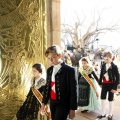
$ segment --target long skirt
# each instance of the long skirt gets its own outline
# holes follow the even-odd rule
[[[78,105],[79,106],[85,106],[89,105],[90,91],[90,86],[88,82],[83,78],[85,77],[81,77],[79,80],[78,84],[79,92]]]
[[[89,98],[89,104],[87,105],[83,105],[85,106],[81,105],[82,106],[78,105],[80,109],[85,110],[95,110],[100,109],[100,93],[101,89],[96,80],[92,79],[93,84],[94,84],[97,91],[99,95],[98,99],[96,95],[96,94],[92,87],[90,85],[90,93],[88,94]],[[87,96],[87,98],[88,98],[88,97]]]
[[[42,116],[39,111],[38,114],[38,115],[36,120],[49,120],[47,116],[46,115]],[[13,119],[13,120],[17,120],[17,119],[16,115]]]

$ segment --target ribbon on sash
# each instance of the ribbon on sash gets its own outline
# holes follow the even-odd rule
[[[92,81],[87,74],[80,69],[79,70],[79,71],[81,74],[89,84],[93,89],[98,99],[99,95]]]
[[[41,93],[34,87],[32,87],[32,91],[35,96],[42,106],[42,101],[43,97]],[[45,114],[48,116],[49,120],[51,119],[51,114],[50,113],[49,106],[47,104],[45,107]]]

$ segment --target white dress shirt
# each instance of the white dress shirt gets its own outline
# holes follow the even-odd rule
[[[58,65],[54,65],[52,75],[51,82],[54,82],[54,84],[51,89],[55,92],[53,93],[56,93],[55,88],[55,76],[56,74],[62,66],[61,65],[61,61]]]
[[[109,64],[106,64],[106,71],[107,71],[104,76],[105,77],[107,81],[109,81],[108,70],[111,66],[111,63],[107,63]]]

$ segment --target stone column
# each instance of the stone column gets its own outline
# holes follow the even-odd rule
[[[56,45],[61,45],[61,37],[60,33],[61,35],[60,24],[61,24],[60,21],[60,0],[46,0],[47,2],[46,1],[47,15],[47,46]]]

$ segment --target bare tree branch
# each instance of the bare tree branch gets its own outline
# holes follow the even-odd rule
[[[98,17],[95,21],[94,17],[93,20],[89,25],[86,30],[84,34],[82,34],[82,32],[83,24],[86,18],[85,16],[82,22],[82,20],[80,20],[80,18],[76,12],[76,14],[77,20],[74,25],[74,26],[67,24],[62,24],[62,28],[61,32],[64,34],[66,34],[70,36],[72,41],[73,41],[73,43],[76,47],[77,43],[78,45],[80,40],[80,44],[83,46],[87,43],[89,43],[90,38],[93,37],[94,37],[94,41],[98,36],[98,35],[104,33],[108,31],[115,31],[119,30],[120,26],[118,25],[120,21],[119,19],[116,23],[109,25],[101,27],[100,28],[100,24],[103,12],[104,12],[105,8],[102,11],[97,13],[98,15]]]

